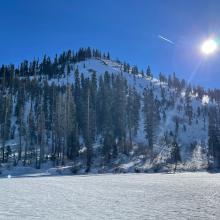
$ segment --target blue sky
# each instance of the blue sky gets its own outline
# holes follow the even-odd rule
[[[89,46],[97,48],[103,51],[109,51],[113,58],[118,58],[137,65],[141,68],[145,69],[149,63],[155,76],[160,72],[168,74],[176,72],[177,76],[202,85],[206,87],[215,87],[219,88],[220,82],[220,52],[206,58],[200,53],[199,48],[202,41],[211,36],[220,39],[220,0],[40,0],[36,1],[24,0],[2,0],[0,3],[0,64],[18,63],[24,59],[31,59],[34,57],[42,57],[45,53],[52,56],[55,54],[67,49],[71,49],[75,50],[80,47],[85,47]],[[158,34],[164,36],[175,42],[174,46],[158,38]]]

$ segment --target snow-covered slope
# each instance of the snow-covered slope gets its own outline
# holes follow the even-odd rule
[[[114,163],[121,169],[134,171],[135,169],[142,170],[146,169],[156,164],[165,164],[171,153],[170,145],[164,141],[171,139],[176,131],[176,121],[178,118],[178,134],[176,138],[180,146],[180,152],[182,159],[182,163],[178,166],[184,169],[201,169],[206,168],[207,162],[208,123],[207,115],[203,114],[208,104],[209,106],[209,99],[206,95],[200,100],[197,95],[191,92],[190,99],[193,112],[193,116],[190,124],[184,110],[186,104],[185,91],[178,92],[177,89],[168,87],[167,83],[161,82],[157,79],[144,76],[140,74],[135,75],[127,72],[123,72],[122,64],[115,61],[104,59],[91,58],[75,64],[71,64],[71,71],[69,75],[65,74],[60,78],[55,78],[49,79],[45,76],[43,76],[42,81],[46,80],[50,86],[53,82],[58,85],[64,85],[67,83],[74,83],[74,72],[78,67],[80,74],[84,73],[84,77],[91,77],[92,72],[96,71],[97,78],[105,73],[106,71],[111,74],[120,74],[127,79],[128,85],[135,88],[143,99],[143,93],[145,89],[152,88],[155,96],[158,100],[162,100],[161,90],[163,90],[166,101],[174,100],[174,104],[161,107],[161,113],[163,110],[166,114],[166,119],[161,119],[157,131],[157,138],[155,143],[154,150],[156,155],[153,161],[143,160],[143,154],[134,154],[136,145],[147,145],[146,135],[144,129],[144,123],[143,110],[141,113],[138,132],[134,140],[133,147],[134,149],[129,156],[122,156]],[[12,145],[18,143],[19,138],[17,132],[14,140],[8,140],[6,143]],[[30,103],[28,100],[25,104],[25,110],[24,112],[26,115],[30,108]],[[197,113],[199,107],[201,111],[201,115]],[[13,118],[12,121],[15,123]],[[94,144],[97,146],[98,143]]]
[[[172,131],[174,134],[175,126],[174,118],[178,117],[181,121],[179,130],[178,139],[181,144],[182,154],[183,157],[187,157],[186,153],[189,149],[191,144],[193,144],[197,142],[196,146],[196,150],[203,148],[205,151],[207,146],[208,132],[208,121],[206,117],[204,123],[204,116],[196,117],[192,119],[192,122],[189,126],[186,116],[184,112],[185,100],[185,91],[182,91],[180,96],[175,89],[168,87],[167,83],[161,82],[155,78],[142,77],[141,74],[135,76],[130,73],[122,71],[122,65],[114,61],[106,60],[91,59],[77,64],[76,63],[75,68],[78,67],[80,72],[89,77],[91,74],[91,70],[96,71],[98,77],[106,71],[110,73],[117,74],[122,74],[126,79],[129,85],[136,88],[139,93],[143,94],[145,88],[153,88],[154,94],[160,101],[161,97],[161,88],[165,88],[165,96],[167,100],[174,95],[175,103],[174,107],[168,108],[166,110],[166,121],[161,121],[160,126],[158,129],[158,142],[157,146],[159,151],[164,152],[164,147],[160,145],[159,141],[161,137],[163,137],[165,133]],[[208,96],[204,96],[202,100],[199,99],[196,94],[191,94],[191,99],[193,111],[193,115],[197,115],[197,108],[199,107],[202,109],[208,105],[209,101]],[[139,143],[146,142],[145,134],[144,132],[143,117],[141,117],[139,127],[139,131],[135,140]],[[65,75],[58,83],[64,84],[68,81]],[[74,80],[73,74],[71,74],[69,79],[72,83]],[[182,110],[177,108],[182,104]],[[184,132],[183,125],[187,126],[186,127]]]

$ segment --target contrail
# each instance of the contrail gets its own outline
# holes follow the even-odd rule
[[[159,38],[171,44],[174,44],[174,42],[160,35],[158,35],[158,39]]]

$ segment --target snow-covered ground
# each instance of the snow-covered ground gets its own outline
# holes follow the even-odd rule
[[[220,201],[220,174],[197,173],[163,174],[118,174],[78,176],[60,176],[38,177],[4,178],[0,178],[0,219],[8,220],[31,219],[65,219],[84,220],[123,219],[133,219],[137,220],[148,219],[220,219],[220,211],[219,207]]]

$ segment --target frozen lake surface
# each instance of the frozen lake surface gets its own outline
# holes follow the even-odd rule
[[[196,173],[184,173],[180,174],[132,174],[73,176],[32,177],[10,178],[12,179],[0,178],[0,218],[5,220],[10,219],[57,219],[92,220],[115,219],[132,219],[136,220],[149,219],[220,219],[220,174]]]

